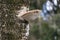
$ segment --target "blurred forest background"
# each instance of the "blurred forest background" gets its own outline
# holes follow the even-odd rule
[[[38,9],[42,10],[42,7],[43,3],[47,0],[0,0],[0,40],[20,40],[21,38],[21,34],[22,30],[21,32],[22,28],[20,28],[19,24],[19,20],[16,16],[16,15],[15,11],[20,9],[21,5],[26,3],[29,7],[31,11],[33,9]],[[54,36],[56,32],[58,34],[56,34],[58,38],[58,40],[60,40],[60,14],[58,13],[60,13],[60,9],[57,10],[58,12],[53,18],[53,19],[48,22],[46,22],[42,20],[37,18],[36,20],[30,22],[30,33],[28,39],[29,40],[54,40]],[[20,24],[21,24],[21,23],[20,22]]]

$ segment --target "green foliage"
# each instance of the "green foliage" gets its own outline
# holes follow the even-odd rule
[[[30,7],[31,5],[30,9],[42,9],[43,2],[44,4],[46,0],[30,0]]]
[[[34,24],[32,29],[31,32],[32,36],[33,34],[38,40],[40,38],[39,27],[38,25]]]
[[[60,14],[56,14],[53,18],[53,23],[54,21],[57,26],[57,28],[60,28]]]
[[[42,31],[41,29],[42,33],[40,35],[42,36],[40,36],[42,40],[52,40],[53,35],[54,31],[54,29],[52,28],[50,28],[49,23],[45,22],[42,22],[41,26],[42,24],[41,28],[42,26]]]
[[[46,22],[42,21],[41,24],[41,28],[38,24],[37,26],[38,23],[34,23],[34,24],[31,30],[29,31],[31,31],[30,34],[31,35],[32,35],[37,38],[36,39],[36,40],[40,39],[43,40],[53,40],[54,28],[52,28],[50,27],[48,22]]]

